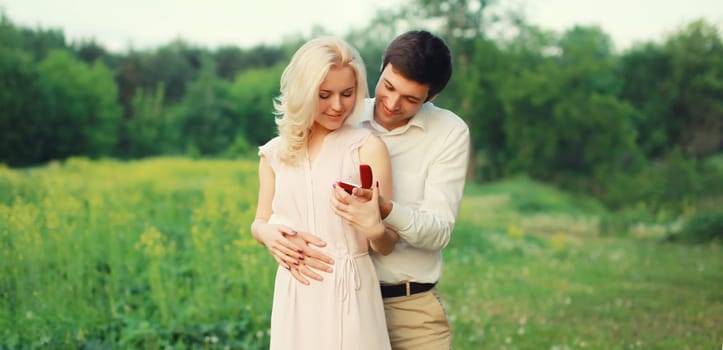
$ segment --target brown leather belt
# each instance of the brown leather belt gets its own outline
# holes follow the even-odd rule
[[[409,296],[415,294],[425,292],[431,290],[437,283],[427,283],[407,282],[402,284],[390,285],[380,285],[382,297],[387,298],[405,296]]]

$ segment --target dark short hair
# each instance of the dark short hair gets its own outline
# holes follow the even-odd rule
[[[452,62],[450,50],[444,40],[428,31],[420,30],[413,30],[397,36],[387,47],[383,55],[381,70],[391,63],[398,72],[408,79],[413,80],[419,83],[429,85],[429,92],[427,100],[442,91],[450,79],[452,72]]]

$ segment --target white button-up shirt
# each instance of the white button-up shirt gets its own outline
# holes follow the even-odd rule
[[[389,131],[373,120],[374,99],[368,99],[365,111],[358,124],[369,129],[386,143],[391,159],[394,191],[393,209],[383,222],[400,234],[400,240],[391,254],[384,256],[372,252],[372,257],[380,282],[387,284],[409,281],[422,282],[436,282],[441,278],[442,264],[441,249],[448,244],[454,227],[464,187],[469,159],[470,141],[469,130],[465,122],[451,111],[434,106],[431,102],[427,102],[407,124]]]

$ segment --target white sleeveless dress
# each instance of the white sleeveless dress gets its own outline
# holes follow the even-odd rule
[[[305,155],[298,166],[291,167],[282,163],[277,157],[280,138],[275,138],[259,148],[259,154],[265,155],[275,174],[275,193],[272,205],[273,213],[269,223],[284,224],[298,231],[309,232],[320,237],[328,244],[321,250],[335,260],[332,274],[321,272],[324,281],[310,280],[310,285],[301,285],[284,267],[279,267],[276,275],[271,322],[271,350],[304,349],[314,350],[321,349],[337,350],[344,349],[390,349],[383,305],[376,273],[368,251],[367,240],[363,234],[355,231],[333,212],[330,202],[333,184],[340,179],[359,183],[359,148],[371,134],[368,130],[345,125],[326,136],[319,153],[312,164]]]

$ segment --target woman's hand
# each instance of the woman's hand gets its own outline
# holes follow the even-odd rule
[[[398,234],[392,230],[386,228],[382,221],[379,202],[380,204],[380,198],[378,184],[371,189],[354,188],[351,196],[338,186],[335,186],[331,201],[331,204],[336,214],[342,217],[344,221],[357,231],[366,235],[370,247],[375,251],[383,255],[389,255],[393,250],[396,243],[400,238]]]
[[[378,185],[371,189],[354,188],[351,196],[339,186],[334,186],[333,193],[331,197],[331,204],[336,214],[343,218],[348,224],[358,232],[363,233],[371,241],[379,239],[384,235],[385,227],[382,221],[379,208],[379,191]]]
[[[261,220],[255,220],[252,226],[252,231],[257,240],[265,246],[277,263],[290,271],[295,279],[308,286],[309,282],[305,277],[308,277],[319,281],[323,280],[322,276],[315,272],[312,268],[329,273],[333,271],[330,265],[334,263],[333,259],[310,246],[323,247],[327,244],[317,237],[309,233],[303,232],[298,232],[284,225],[269,224]]]

